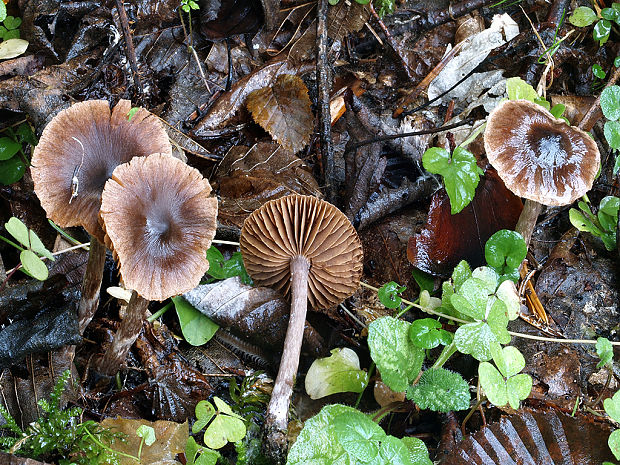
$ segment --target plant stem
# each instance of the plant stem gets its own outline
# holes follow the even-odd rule
[[[126,316],[121,322],[120,326],[112,342],[108,347],[104,355],[99,364],[99,372],[112,377],[119,369],[131,347],[139,335],[142,328],[149,302],[149,301],[138,295],[134,290],[126,309]]]
[[[278,373],[266,414],[265,423],[264,422],[267,451],[274,458],[286,456],[286,438],[289,406],[300,357],[307,306],[308,278],[310,263],[306,257],[299,255],[292,258],[290,262],[291,283],[292,289],[291,311],[282,356]]]
[[[111,448],[107,446],[97,439],[88,429],[89,428],[84,427],[84,430],[86,433],[91,439],[94,442],[101,447],[109,452],[128,458],[132,459],[140,463],[140,459],[139,458],[122,452]]]
[[[173,302],[170,302],[164,306],[145,320],[151,323],[156,320],[161,316],[173,306]]]
[[[449,346],[445,346],[442,351],[440,355],[432,367],[433,369],[437,368],[441,368],[446,362],[457,350],[454,340]]]
[[[103,276],[106,254],[106,247],[98,241],[95,237],[91,235],[89,255],[86,270],[82,284],[81,296],[78,313],[80,335],[82,335],[93,317],[98,307],[100,291]]]

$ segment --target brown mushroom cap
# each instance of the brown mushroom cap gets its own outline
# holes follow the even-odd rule
[[[144,156],[157,152],[171,155],[171,145],[161,122],[145,109],[139,109],[129,121],[128,116],[132,104],[127,100],[122,100],[111,110],[108,102],[104,100],[91,100],[75,104],[57,114],[45,128],[32,157],[32,174],[35,190],[48,216],[59,225],[65,227],[80,225],[103,243],[104,234],[98,222],[98,217],[103,187],[117,166],[130,160],[134,157]],[[72,198],[75,188],[73,181],[74,176],[78,178],[77,195]]]
[[[120,265],[120,273],[126,286],[148,300],[162,300],[185,292],[195,287],[209,267],[206,254],[216,231],[217,199],[209,196],[211,187],[198,171],[175,158],[158,154],[154,154],[147,157],[139,157],[117,167],[104,187],[100,214],[106,235],[106,244],[112,249]]]
[[[290,275],[289,264],[292,257],[303,255],[311,262],[308,279],[308,299],[314,308],[326,308],[337,304],[354,293],[358,286],[361,277],[363,252],[360,240],[354,228],[342,212],[329,203],[310,196],[290,195],[267,203],[250,215],[245,221],[241,233],[240,246],[245,266],[252,279],[258,284],[275,288],[285,294],[290,292]]]
[[[486,154],[491,164],[509,189],[516,194],[544,205],[555,206],[570,204],[590,190],[599,167],[600,157],[597,145],[589,135],[580,129],[567,125],[563,120],[557,119],[542,106],[526,100],[508,100],[497,106],[489,115],[484,135]]]

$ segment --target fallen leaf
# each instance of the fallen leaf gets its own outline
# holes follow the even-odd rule
[[[283,74],[278,76],[273,86],[257,90],[248,95],[246,104],[256,122],[269,132],[271,136],[283,146],[294,153],[298,152],[308,144],[314,125],[314,120],[307,88],[301,79],[295,75]]]
[[[448,196],[443,189],[437,192],[432,199],[426,226],[421,233],[409,239],[407,251],[408,258],[418,269],[434,275],[449,276],[456,265],[462,260],[466,260],[472,268],[482,265],[484,261],[484,246],[489,237],[500,229],[514,229],[522,209],[522,202],[505,187],[494,170],[488,169],[479,184],[472,202],[459,213],[451,216]]]
[[[28,41],[21,39],[10,39],[4,41],[0,43],[0,59],[7,59],[16,57],[23,54],[26,50],[29,44]]]

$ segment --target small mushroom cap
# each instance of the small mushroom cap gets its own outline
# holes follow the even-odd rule
[[[342,212],[329,203],[310,196],[290,195],[267,203],[252,213],[245,221],[241,233],[240,246],[246,270],[257,284],[275,288],[285,294],[290,292],[290,272],[289,265],[291,258],[302,255],[310,261],[308,281],[308,300],[314,309],[327,308],[337,304],[354,293],[358,286],[362,274],[363,252],[360,240],[354,228]]]
[[[489,115],[484,135],[486,154],[491,164],[509,189],[519,196],[550,206],[569,205],[590,190],[599,167],[600,157],[597,145],[587,133],[556,118],[542,106],[526,100],[508,100],[497,106]]]
[[[159,154],[153,154],[147,157],[134,158],[129,163],[118,165],[104,187],[100,214],[106,235],[106,245],[112,249],[117,260],[120,264],[120,273],[126,287],[133,289],[144,298],[150,300],[163,300],[190,290],[199,284],[200,280],[210,266],[205,255],[216,232],[217,199],[209,196],[211,189],[209,182],[203,178],[199,171],[172,157]]]
[[[102,100],[90,100],[75,104],[57,114],[45,128],[32,157],[32,174],[35,190],[48,217],[63,227],[82,226],[100,241],[104,241],[104,234],[98,222],[98,217],[103,187],[117,166],[139,156],[145,156],[156,152],[171,155],[171,144],[160,120],[145,109],[140,109],[128,120],[131,103],[127,100],[121,100],[111,112],[108,101]]]

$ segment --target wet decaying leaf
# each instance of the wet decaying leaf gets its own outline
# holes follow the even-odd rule
[[[484,261],[484,246],[489,237],[500,229],[514,229],[522,208],[521,201],[505,187],[495,172],[489,168],[481,180],[471,203],[455,216],[450,213],[450,202],[444,190],[438,191],[433,197],[429,211],[427,225],[421,233],[409,239],[407,251],[409,260],[420,270],[439,276],[449,276],[456,265],[462,260],[466,260],[473,268],[482,265]]]
[[[273,289],[265,287],[252,287],[244,284],[236,277],[211,284],[201,285],[183,295],[185,299],[201,312],[216,322],[221,326],[230,328],[241,337],[261,347],[270,348],[281,348],[284,340],[290,311],[290,304],[286,301]],[[321,337],[307,322],[304,332],[304,347],[309,351],[315,354],[319,354],[324,343]]]
[[[151,422],[144,420],[138,420],[118,418],[114,419],[110,418],[101,422],[102,427],[111,429],[115,432],[122,432],[126,437],[126,441],[118,441],[114,443],[113,449],[130,455],[137,456],[142,439],[136,435],[136,431],[142,424],[154,428],[156,441],[148,447],[143,446],[141,450],[140,463],[155,465],[167,465],[180,464],[176,455],[184,452],[186,443],[189,436],[189,428],[187,423],[178,423],[162,420]],[[132,465],[136,463],[134,459],[120,456],[119,465]]]
[[[152,410],[158,418],[176,421],[183,421],[193,416],[195,406],[199,401],[208,397],[213,394],[212,386],[201,373],[189,366],[186,360],[179,354],[177,344],[172,335],[165,326],[156,327],[148,324],[136,343],[137,352],[149,378],[149,385],[146,389],[146,393],[152,400]]]
[[[245,104],[247,96],[253,91],[266,87],[271,86],[278,76],[282,74],[289,74],[300,75],[315,68],[314,63],[303,63],[297,66],[293,65],[283,58],[286,57],[279,56],[269,63],[257,69],[245,77],[234,83],[230,91],[223,94],[217,100],[209,109],[206,115],[197,122],[192,132],[195,137],[200,138],[209,136],[209,131],[216,128],[224,126],[233,118],[240,108]]]
[[[268,201],[293,193],[321,196],[321,191],[308,166],[299,158],[278,144],[261,142],[251,147],[235,146],[226,154],[218,166],[215,178],[219,180],[219,188],[220,200],[218,216],[218,221],[224,225],[236,227],[240,229],[246,217],[253,211]]]
[[[299,77],[288,74],[282,74],[277,77],[273,85],[254,91],[248,95],[246,104],[256,122],[269,132],[271,136],[285,148],[295,153],[299,151],[307,145],[314,126],[311,102],[308,96],[308,90],[303,82]]]
[[[0,465],[47,465],[47,462],[41,462],[36,460],[19,457],[11,454],[7,454],[0,451]]]
[[[613,460],[613,456],[607,445],[607,439],[612,429],[608,424],[596,423],[583,417],[574,417],[555,411],[536,411],[524,410],[518,414],[504,417],[498,422],[485,427],[476,433],[467,437],[440,462],[444,465],[459,465],[465,463],[473,465],[514,464],[532,465],[549,464],[565,464],[598,465],[607,460]]]

